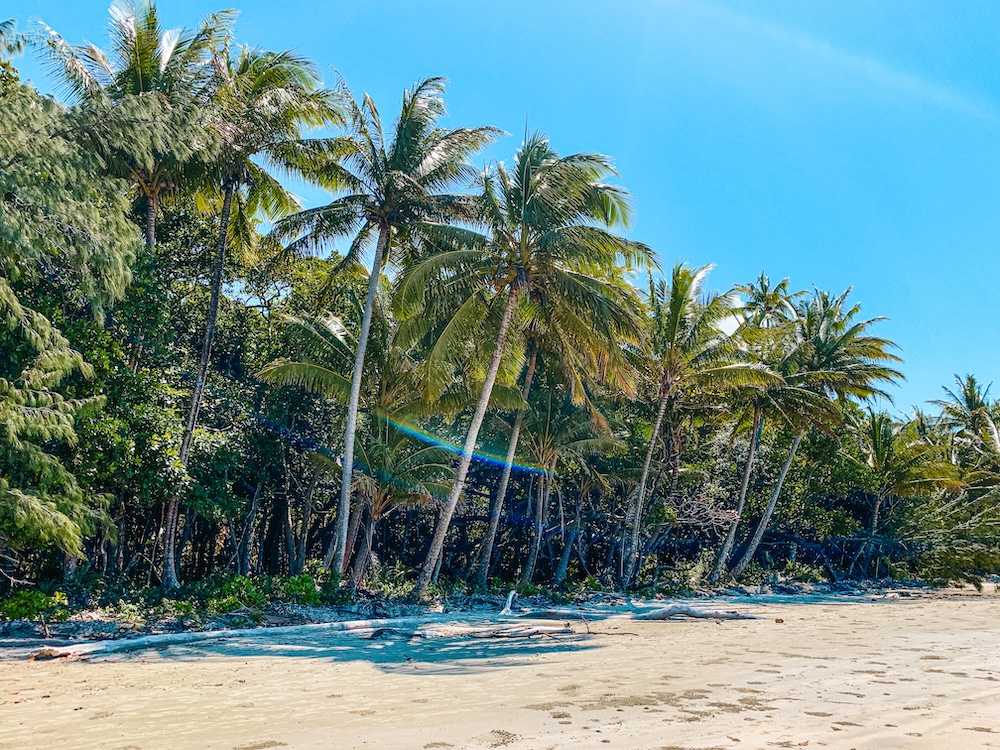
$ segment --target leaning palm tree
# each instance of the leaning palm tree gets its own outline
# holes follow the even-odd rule
[[[867,399],[877,396],[892,399],[881,387],[904,377],[892,365],[901,361],[891,350],[897,346],[888,339],[870,335],[869,329],[884,318],[859,319],[861,309],[859,304],[848,305],[849,288],[839,296],[817,290],[810,299],[799,305],[795,323],[796,353],[794,360],[794,383],[818,394],[830,403],[807,401],[799,413],[786,412],[794,434],[790,448],[762,516],[741,558],[732,569],[732,576],[739,578],[752,560],[774,513],[784,481],[803,438],[811,426],[823,427],[835,422],[839,402],[850,398]]]
[[[350,132],[336,140],[332,158],[321,172],[326,187],[344,194],[324,206],[302,212],[279,223],[275,230],[278,236],[295,239],[292,248],[315,248],[337,237],[355,235],[343,263],[356,266],[373,243],[374,254],[369,275],[369,286],[356,347],[346,423],[341,491],[338,506],[338,521],[333,560],[334,571],[342,569],[346,545],[355,444],[364,361],[382,267],[405,260],[409,245],[405,235],[419,223],[429,221],[450,221],[473,218],[471,202],[466,196],[446,192],[476,174],[467,160],[499,135],[499,130],[489,127],[447,129],[438,124],[445,113],[443,78],[428,78],[406,92],[393,130],[387,134],[373,99],[365,95],[361,103],[348,102]]]
[[[683,419],[699,403],[706,392],[721,394],[741,387],[760,386],[780,382],[781,378],[759,362],[748,361],[739,347],[739,340],[723,331],[723,324],[737,315],[736,294],[708,295],[703,288],[712,265],[693,269],[679,263],[673,269],[669,283],[663,282],[651,288],[652,353],[647,369],[657,395],[657,410],[637,487],[633,493],[627,513],[626,527],[630,536],[622,547],[621,576],[624,587],[630,583],[638,567],[640,551],[639,542],[643,513],[655,449],[663,432],[667,435],[669,483],[666,493],[668,499],[674,496],[679,478]]]
[[[267,52],[245,47],[232,57],[227,49],[215,55],[217,76],[212,127],[218,134],[222,145],[209,170],[206,192],[221,194],[220,223],[210,285],[210,299],[194,388],[178,456],[182,465],[187,465],[204,392],[215,334],[227,251],[231,240],[242,250],[249,250],[256,239],[255,225],[259,218],[275,219],[292,213],[299,207],[297,201],[266,168],[312,180],[311,166],[317,162],[317,155],[330,151],[330,139],[303,137],[304,130],[342,122],[341,112],[335,92],[323,88],[314,66],[292,52]],[[174,545],[179,497],[172,496],[165,513],[164,586],[178,586],[175,569]]]
[[[474,378],[482,383],[449,496],[438,517],[432,541],[411,596],[419,599],[431,581],[452,517],[461,496],[478,437],[503,362],[511,363],[515,378],[525,358],[523,333],[538,310],[534,298],[547,295],[582,321],[600,318],[624,341],[637,341],[641,335],[635,324],[642,306],[633,289],[619,283],[620,267],[649,264],[652,251],[609,230],[625,225],[631,213],[625,191],[604,181],[614,171],[608,158],[584,153],[560,157],[543,134],[530,135],[516,154],[511,170],[501,164],[483,175],[479,205],[488,234],[452,226],[424,227],[426,241],[443,249],[412,265],[399,280],[394,302],[411,338],[432,340],[427,360],[428,388],[432,396],[446,386],[453,374],[453,364],[485,341],[484,330],[492,331],[487,363],[474,358]]]
[[[610,318],[598,316],[584,321],[561,298],[540,294],[533,300],[538,310],[522,333],[527,345],[527,360],[521,393],[522,399],[527,402],[540,361],[552,362],[561,371],[564,381],[568,384],[573,405],[586,407],[595,425],[601,428],[606,420],[594,406],[589,391],[596,386],[610,386],[629,394],[634,392],[636,371],[626,352],[629,342],[621,340]],[[510,431],[506,456],[495,494],[491,498],[487,528],[482,544],[482,550],[472,585],[480,589],[485,587],[504,505],[526,411],[523,406],[517,409]],[[641,331],[644,322],[637,317],[634,328]],[[627,285],[628,281],[621,277],[620,284]]]
[[[109,31],[111,45],[106,51],[93,44],[71,45],[42,22],[38,40],[46,50],[52,71],[73,98],[94,114],[87,141],[102,157],[109,172],[130,181],[145,204],[145,235],[149,251],[155,250],[155,231],[158,207],[165,192],[178,186],[190,168],[189,162],[208,156],[213,142],[205,128],[210,90],[212,48],[228,33],[236,12],[226,11],[206,16],[196,29],[163,29],[156,5],[152,0],[117,0],[111,5]]]

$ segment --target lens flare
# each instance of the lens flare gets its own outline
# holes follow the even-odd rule
[[[378,416],[402,432],[422,442],[436,446],[460,456],[465,448],[461,445],[449,442],[414,425],[398,421],[383,412],[379,411]],[[506,456],[482,451],[477,451],[472,454],[474,460],[502,468],[506,462]],[[512,465],[512,471],[533,474],[544,474],[546,469],[537,465],[525,463],[520,463],[515,461]]]

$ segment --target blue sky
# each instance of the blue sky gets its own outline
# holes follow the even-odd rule
[[[329,71],[335,67],[354,90],[370,92],[388,117],[406,86],[427,75],[448,76],[451,124],[495,124],[511,134],[483,158],[510,158],[527,126],[546,131],[559,151],[597,151],[614,156],[623,184],[633,192],[637,215],[631,234],[657,249],[664,269],[678,261],[716,264],[711,283],[720,290],[765,272],[774,279],[790,277],[794,287],[853,288],[867,315],[889,316],[879,331],[901,344],[908,381],[893,392],[899,409],[937,397],[955,373],[973,372],[989,383],[1000,369],[994,288],[1000,275],[1000,77],[996,76],[1000,4],[903,1],[705,2],[698,0],[549,1],[486,3],[391,0],[376,3],[243,0],[237,30],[240,41],[273,49],[295,48]],[[104,43],[106,0],[7,0],[0,15],[21,21],[38,16],[70,40]],[[232,4],[190,0],[160,0],[167,25],[191,25],[203,14]],[[34,59],[17,63],[42,88],[50,88]]]

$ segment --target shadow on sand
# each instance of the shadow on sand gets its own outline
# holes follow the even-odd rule
[[[246,660],[258,657],[321,660],[337,663],[364,661],[387,673],[452,674],[468,674],[531,664],[537,656],[562,652],[578,652],[599,647],[585,634],[540,635],[521,638],[475,638],[467,636],[447,636],[419,637],[384,629],[369,632],[321,632],[274,635],[261,628],[259,634],[153,648],[92,658],[91,663],[127,661],[191,661],[208,659],[224,661]]]

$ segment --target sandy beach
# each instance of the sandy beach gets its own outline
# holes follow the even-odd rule
[[[267,634],[77,661],[0,661],[0,749],[58,748],[218,748],[228,750],[263,750],[267,748],[624,748],[642,750],[797,747],[867,748],[1000,748],[1000,598],[995,593],[955,592],[911,599],[804,603],[746,600],[736,607],[761,616],[759,620],[646,622],[615,620],[573,625],[574,634],[517,639],[366,637],[356,634],[311,633],[279,639]]]

